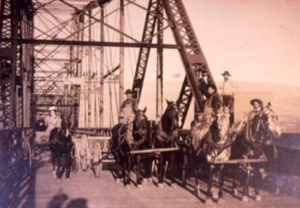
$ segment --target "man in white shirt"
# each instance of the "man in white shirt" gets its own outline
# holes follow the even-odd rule
[[[233,115],[234,109],[234,96],[238,89],[238,85],[229,79],[231,75],[228,71],[226,71],[222,74],[224,78],[224,81],[219,88],[220,95],[222,96],[224,106],[229,106],[231,112],[230,121],[231,125],[234,121],[234,113]]]

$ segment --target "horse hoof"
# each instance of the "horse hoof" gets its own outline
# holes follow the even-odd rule
[[[237,198],[238,194],[238,190],[237,189],[233,189],[233,196],[236,196]]]
[[[142,186],[144,185],[141,184],[137,185],[138,190],[139,189],[142,189],[144,187]]]
[[[225,203],[225,201],[222,197],[218,199],[217,203],[220,205],[224,205]]]
[[[248,202],[248,197],[247,196],[243,196],[242,198],[242,202]]]
[[[200,196],[201,191],[200,186],[201,185],[197,185],[195,188],[195,194],[198,196]]]
[[[205,205],[212,205],[213,204],[213,200],[210,198],[206,198],[205,201]]]
[[[159,183],[158,186],[158,188],[162,188],[160,189],[164,188],[164,184],[163,183]]]
[[[256,195],[255,197],[255,201],[262,201],[262,199],[260,195]]]
[[[122,180],[118,178],[114,181],[116,181],[116,183],[120,183],[121,181]]]
[[[154,182],[152,180],[152,179],[153,178],[144,178],[142,183],[145,184]]]
[[[281,190],[279,189],[281,188],[276,188],[275,194],[278,195],[280,195]]]
[[[131,190],[131,186],[130,185],[126,185],[125,187],[127,190]]]
[[[171,188],[175,188],[173,189],[177,188],[177,184],[175,183],[171,183],[170,187],[171,185]]]

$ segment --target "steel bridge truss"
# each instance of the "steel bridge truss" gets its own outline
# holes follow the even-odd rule
[[[44,115],[48,107],[54,103],[60,106],[67,114],[73,111],[73,121],[79,126],[78,118],[83,114],[78,106],[82,105],[81,100],[82,83],[102,83],[93,88],[96,92],[99,88],[103,93],[103,82],[102,78],[104,68],[111,72],[115,66],[110,67],[101,65],[101,78],[98,71],[85,71],[84,64],[95,54],[101,54],[97,60],[103,62],[103,56],[104,47],[135,47],[140,49],[132,88],[138,101],[142,95],[144,81],[151,49],[156,47],[157,51],[158,70],[157,75],[159,89],[157,93],[157,99],[162,103],[163,75],[163,49],[168,48],[178,50],[186,73],[177,102],[180,109],[181,126],[183,127],[193,96],[198,106],[203,111],[204,97],[198,89],[198,80],[201,72],[206,71],[214,84],[213,78],[190,21],[182,0],[149,0],[148,7],[140,5],[137,0],[126,0],[116,9],[104,14],[103,8],[111,4],[111,0],[86,1],[74,0],[1,0],[0,25],[1,38],[0,43],[0,76],[1,80],[0,87],[0,114],[1,118],[0,122],[1,128],[10,128],[29,125],[34,115]],[[142,37],[140,41],[122,29],[122,21],[120,21],[120,28],[110,25],[107,20],[111,15],[122,10],[129,5],[133,5],[147,11]],[[176,44],[164,44],[163,35],[166,29],[172,29]],[[119,41],[108,41],[104,36],[104,28],[120,35]],[[99,24],[101,29],[96,39],[91,36],[91,26]],[[99,117],[103,118],[103,100],[100,101],[101,108]],[[88,115],[99,110],[88,107]],[[124,70],[120,59],[120,73]],[[156,109],[161,115],[162,107]],[[95,12],[98,7],[99,11]]]

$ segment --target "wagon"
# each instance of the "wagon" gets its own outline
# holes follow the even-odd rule
[[[81,140],[81,146],[79,152],[79,156],[80,164],[82,171],[86,172],[89,168],[90,169],[94,172],[95,177],[98,178],[101,176],[102,169],[103,167],[103,163],[114,163],[112,156],[109,151],[109,142],[111,138],[107,136],[106,137],[100,136],[96,136],[82,135]]]
[[[98,136],[83,134],[81,137],[81,143],[79,153],[79,158],[80,166],[83,172],[87,172],[90,168],[92,170],[96,178],[100,178],[103,167],[103,164],[109,164],[116,163],[113,156],[109,149],[109,145],[111,138],[110,136]],[[130,155],[137,155],[154,154],[154,153],[158,154],[164,152],[177,151],[179,150],[178,146],[173,148],[158,148],[138,150],[134,150],[130,151]]]

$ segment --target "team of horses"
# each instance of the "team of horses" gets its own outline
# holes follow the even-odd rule
[[[272,144],[272,140],[280,137],[281,133],[278,123],[278,118],[272,109],[269,103],[263,110],[252,119],[246,114],[242,121],[230,125],[230,112],[229,107],[220,106],[216,115],[212,123],[203,123],[198,138],[194,138],[190,137],[191,141],[189,147],[192,154],[191,158],[195,172],[196,183],[195,188],[196,193],[200,193],[200,187],[198,183],[198,179],[202,179],[199,173],[199,167],[204,173],[204,178],[207,182],[207,197],[204,203],[211,204],[214,200],[218,203],[224,203],[223,195],[224,173],[227,162],[235,160],[244,161],[230,165],[233,180],[232,193],[237,196],[237,174],[243,175],[243,180],[238,182],[243,189],[242,194],[242,201],[248,201],[250,183],[254,180],[255,196],[255,200],[260,201],[261,199],[259,192],[262,181],[266,175],[265,166],[263,162],[254,163],[246,162],[252,159],[267,161],[267,150],[272,149],[275,153],[275,148]],[[119,124],[114,127],[112,131],[112,148],[116,161],[122,168],[123,174],[119,175],[123,178],[124,183],[126,187],[130,187],[130,172],[136,170],[137,179],[136,184],[140,187],[142,183],[141,170],[141,162],[144,166],[146,178],[156,173],[158,180],[157,187],[163,187],[165,178],[168,176],[170,181],[170,186],[175,186],[175,165],[176,151],[170,151],[136,155],[131,153],[132,150],[141,149],[169,148],[176,147],[179,139],[179,132],[178,117],[179,111],[176,103],[167,101],[167,107],[158,124],[154,126],[149,123],[144,111],[139,110],[132,127],[125,124]],[[215,175],[218,175],[219,190],[217,193],[215,186],[213,189],[213,180]],[[155,162],[149,162],[149,157]],[[127,132],[131,132],[130,137]],[[147,161],[143,163],[143,158]],[[185,170],[182,175],[186,175]]]
[[[281,136],[281,134],[277,116],[272,109],[269,103],[263,111],[251,119],[246,115],[242,121],[230,125],[230,113],[228,107],[220,106],[213,122],[209,124],[204,122],[198,135],[189,137],[191,141],[188,147],[192,153],[190,159],[194,170],[196,181],[195,189],[196,193],[200,193],[199,179],[204,179],[207,183],[207,196],[205,203],[210,204],[214,201],[220,204],[224,202],[223,196],[224,172],[226,166],[226,162],[234,160],[266,159],[266,151],[270,149],[276,152],[272,144],[272,140]],[[178,147],[179,136],[179,110],[176,103],[167,101],[167,107],[159,122],[156,123],[149,121],[146,115],[146,108],[142,110],[138,110],[132,124],[118,124],[112,128],[111,145],[110,153],[114,155],[115,160],[119,167],[117,171],[116,177],[123,180],[125,187],[130,188],[131,180],[130,173],[135,171],[136,177],[136,186],[141,187],[143,183],[152,178],[153,173],[157,175],[157,186],[162,188],[166,178],[168,177],[170,182],[170,186],[176,187],[175,179],[176,157],[177,151],[167,151],[153,152],[142,154],[132,154],[134,150],[165,149]],[[70,172],[75,155],[75,151],[74,144],[68,130],[68,125],[65,125],[62,129],[53,129],[50,135],[50,149],[52,154],[53,172],[54,178],[60,178],[63,172],[66,171],[66,177],[70,178]],[[238,183],[243,189],[242,201],[248,201],[250,181],[254,178],[255,200],[262,200],[259,192],[262,181],[266,177],[265,163],[245,163],[230,165],[233,180],[232,193],[238,195],[237,187]],[[213,185],[213,178],[218,174],[219,192]],[[241,181],[236,181],[238,174],[243,176]],[[184,168],[183,172],[184,178],[186,174]],[[199,174],[199,168],[204,174]]]

